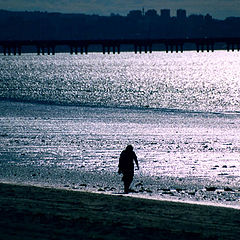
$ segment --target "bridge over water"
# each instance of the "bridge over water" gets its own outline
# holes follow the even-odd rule
[[[195,48],[197,52],[202,51],[214,51],[216,44],[221,44],[221,49],[224,49],[228,51],[232,50],[232,51],[240,49],[240,38],[179,38],[177,39],[118,39],[110,40],[112,39],[98,40],[18,40],[10,40],[0,41],[0,45],[2,49],[2,53],[5,55],[22,55],[22,47],[31,47],[35,48],[38,55],[42,54],[55,55],[57,47],[62,46],[68,47],[71,54],[83,53],[88,54],[90,46],[97,46],[103,53],[103,54],[112,52],[113,54],[117,53],[119,54],[123,45],[131,46],[131,48],[135,53],[148,52],[152,53],[153,49],[156,50],[163,50],[167,52],[182,52],[186,49],[183,47],[187,44],[191,44]]]

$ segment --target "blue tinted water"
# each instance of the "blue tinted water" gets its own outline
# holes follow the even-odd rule
[[[37,184],[95,191],[101,190],[112,193],[122,191],[121,177],[117,173],[118,158],[121,151],[129,143],[134,145],[140,164],[140,171],[136,171],[133,187],[140,194],[151,195],[157,198],[190,199],[197,201],[209,201],[239,205],[239,196],[240,166],[239,162],[240,142],[239,96],[240,92],[239,53],[218,51],[213,53],[204,53],[186,52],[182,54],[170,54],[162,53],[144,54],[122,53],[118,55],[104,55],[96,53],[76,56],[67,54],[57,54],[53,56],[36,56],[32,54],[25,54],[21,56],[0,56],[0,143],[0,181]],[[216,191],[206,191],[209,186],[215,187]]]
[[[0,95],[3,98],[31,101],[47,102],[57,104],[88,105],[92,106],[117,107],[121,106],[134,107],[144,107],[185,110],[190,111],[218,112],[239,111],[239,53],[219,51],[212,53],[206,53],[186,52],[182,54],[176,53],[170,54],[162,53],[145,54],[123,53],[119,55],[104,55],[96,53],[75,56],[67,54],[60,54],[53,56],[44,56],[26,55],[15,57],[1,56],[0,61],[1,90]]]

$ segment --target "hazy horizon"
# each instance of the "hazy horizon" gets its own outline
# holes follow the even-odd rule
[[[194,0],[162,0],[161,2],[157,0],[142,0],[138,1],[134,0],[129,0],[126,5],[125,1],[115,0],[60,0],[37,0],[33,1],[23,0],[0,0],[0,9],[4,10],[15,11],[41,11],[65,13],[94,14],[105,16],[109,16],[111,13],[118,14],[125,16],[129,11],[134,10],[142,10],[144,7],[145,11],[150,9],[154,9],[160,14],[160,9],[164,9],[166,8],[171,10],[171,16],[176,16],[176,9],[184,9],[187,11],[187,15],[196,14],[200,14],[204,15],[209,14],[214,18],[219,19],[224,19],[227,17],[235,16],[236,17],[240,16],[240,6],[238,0]]]

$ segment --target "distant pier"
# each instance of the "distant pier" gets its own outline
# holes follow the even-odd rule
[[[182,52],[187,49],[183,47],[187,44],[191,44],[191,46],[195,46],[195,50],[198,52],[202,51],[214,51],[216,44],[221,44],[221,49],[224,49],[228,51],[240,50],[240,38],[180,38],[178,39],[137,39],[99,40],[18,40],[10,40],[0,41],[0,48],[3,55],[21,55],[23,47],[30,47],[35,50],[38,55],[42,55],[46,54],[51,55],[55,55],[57,47],[62,46],[68,47],[70,54],[88,54],[90,45],[92,47],[94,46],[101,50],[103,54],[118,53],[118,55],[121,51],[121,47],[125,45],[127,46],[131,46],[132,51],[136,53],[141,53],[143,52],[148,53],[152,53],[153,49],[155,51],[178,52]],[[96,50],[92,50],[93,52]]]

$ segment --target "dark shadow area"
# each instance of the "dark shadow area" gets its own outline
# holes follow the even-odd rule
[[[158,13],[154,8],[146,11],[134,10],[129,12],[127,16],[122,16],[115,14],[108,16],[91,15],[81,14],[70,14],[39,12],[13,12],[0,10],[0,40],[75,40],[98,39],[124,39],[137,38],[142,39],[149,38],[153,39],[158,38],[202,38],[206,37],[210,38],[223,37],[240,37],[239,27],[240,27],[240,17],[229,17],[223,20],[214,19],[211,15],[187,15],[187,11],[179,8],[173,17],[169,9],[163,9]]]

